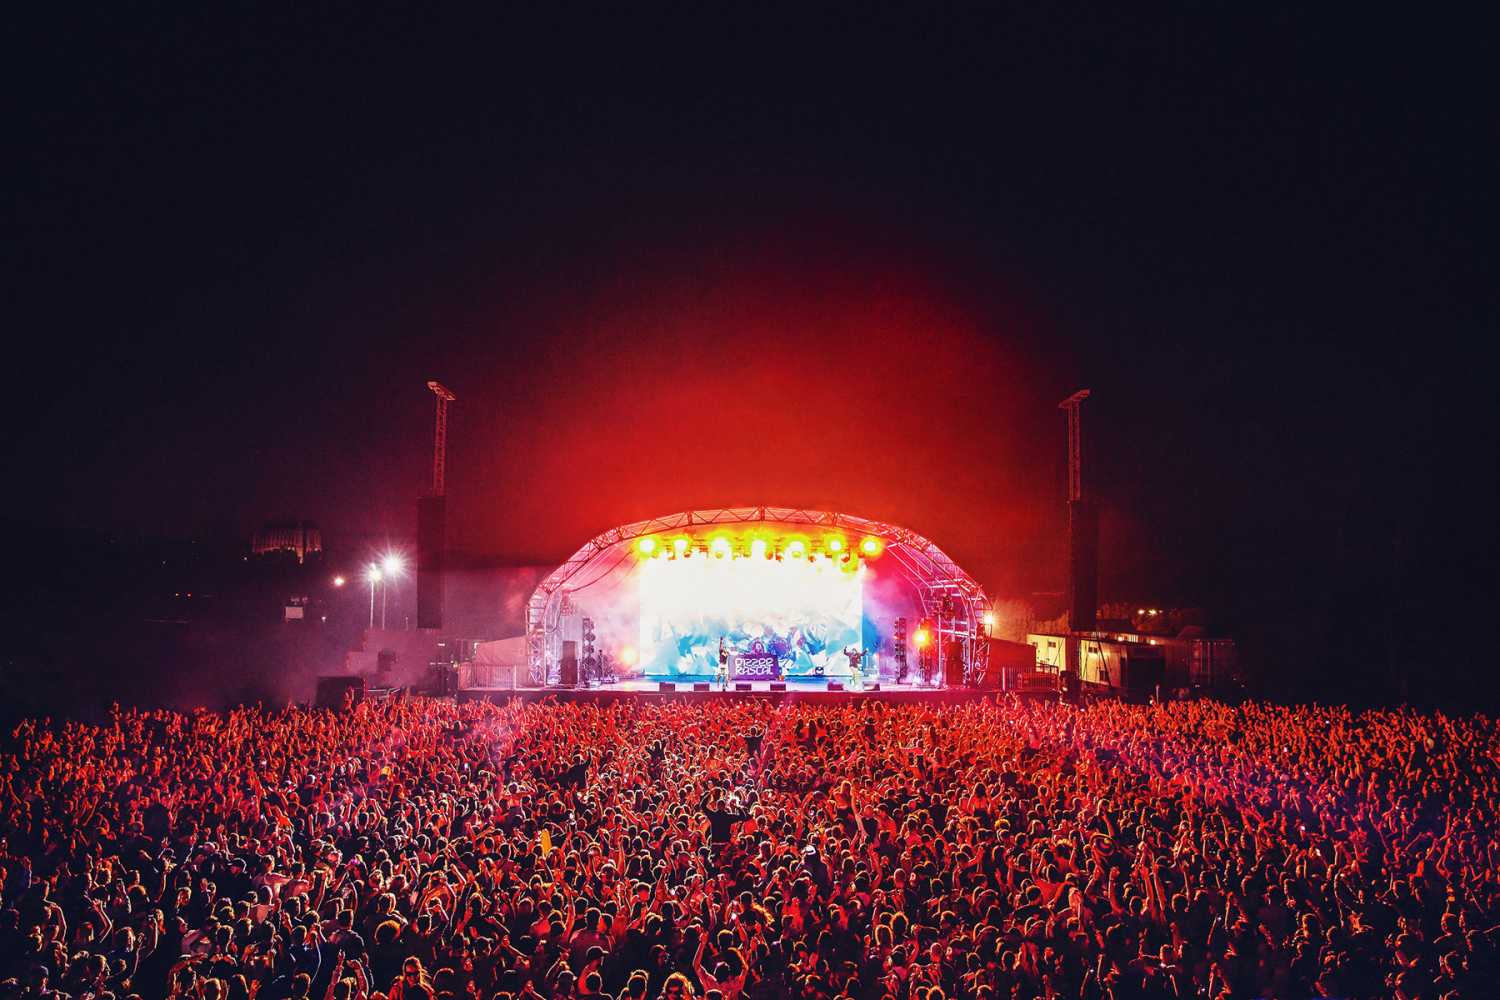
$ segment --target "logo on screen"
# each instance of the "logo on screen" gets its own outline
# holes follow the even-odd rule
[[[779,677],[779,663],[777,657],[771,654],[751,654],[734,657],[733,675],[738,679],[751,680],[775,679]]]

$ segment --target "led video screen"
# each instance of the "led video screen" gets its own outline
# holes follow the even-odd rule
[[[645,559],[637,576],[640,602],[640,662],[644,675],[667,677],[711,676],[717,667],[720,638],[731,654],[774,654],[782,677],[845,676],[850,672],[843,649],[861,644],[863,569],[851,570],[825,559],[718,558],[705,554],[685,559]]]

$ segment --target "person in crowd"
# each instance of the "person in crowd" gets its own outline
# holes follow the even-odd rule
[[[1487,717],[1207,702],[1077,707],[992,697],[960,705],[777,705],[766,700],[464,703],[416,698],[366,702],[339,712],[248,707],[218,714],[115,709],[105,725],[40,717],[15,725],[0,747],[0,998],[244,1000],[519,1000],[1088,998],[1394,997],[1441,1000],[1495,996],[1500,915],[1500,733]]]

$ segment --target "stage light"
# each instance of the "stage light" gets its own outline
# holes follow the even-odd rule
[[[845,546],[844,539],[840,536],[834,535],[826,536],[825,543],[825,549],[830,553],[836,554],[842,552]]]
[[[787,544],[785,552],[788,556],[798,559],[805,557],[806,553],[806,543],[800,539],[794,539]]]
[[[393,577],[398,577],[404,572],[404,561],[401,556],[395,553],[390,553],[385,556],[382,565],[383,570],[386,575]]]
[[[380,582],[383,577],[380,567],[372,564],[366,572],[365,579],[372,584]]]
[[[732,551],[732,547],[729,539],[723,536],[715,537],[711,542],[710,547],[711,552],[718,558],[723,558],[729,555]]]
[[[621,663],[628,667],[636,665],[638,657],[637,650],[633,647],[627,646],[622,649],[619,655]]]
[[[657,550],[657,540],[653,537],[647,536],[639,539],[636,543],[637,551],[643,556],[651,556]]]
[[[768,554],[768,546],[766,540],[757,538],[751,541],[750,553],[752,558],[761,559],[765,559]]]
[[[883,543],[879,538],[872,536],[868,536],[861,541],[860,549],[864,556],[873,558],[879,556],[883,550]]]
[[[344,586],[346,581],[342,575],[336,575],[332,581],[333,587],[340,588]]]
[[[930,636],[928,632],[925,628],[919,628],[913,632],[913,639],[914,643],[917,647],[922,648],[926,646],[930,640]]]
[[[691,543],[690,539],[686,537],[679,537],[672,540],[673,550],[678,557],[683,557],[688,553]]]
[[[986,610],[982,616],[982,622],[986,628],[993,628],[996,622],[996,617],[993,611]]]

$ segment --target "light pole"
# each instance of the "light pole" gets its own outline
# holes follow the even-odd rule
[[[366,572],[366,578],[370,585],[370,608],[369,627],[373,630],[374,620],[375,594],[376,584],[382,581],[382,572],[378,566],[371,565]]]
[[[404,568],[404,562],[398,554],[390,553],[384,557],[382,568],[377,568],[377,573],[383,569],[382,580],[387,581],[398,578],[402,575]],[[387,594],[388,582],[383,582],[381,589],[381,616],[382,630],[386,629]]]

